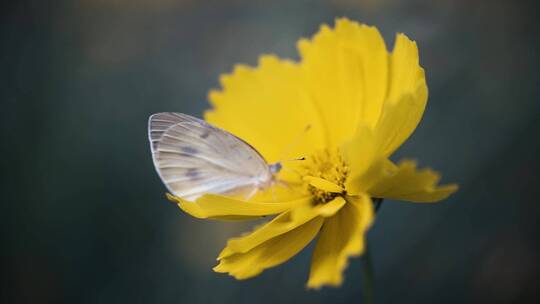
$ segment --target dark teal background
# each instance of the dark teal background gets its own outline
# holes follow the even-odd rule
[[[414,136],[395,154],[393,159],[412,158],[443,173],[443,181],[460,183],[461,191],[439,205],[385,201],[369,237],[376,273],[376,303],[540,303],[539,214],[540,97],[538,11],[531,1],[336,0],[332,1],[257,1],[87,0],[83,1],[21,1],[2,5],[0,26],[1,170],[2,303],[361,303],[361,260],[351,259],[343,287],[311,291],[304,289],[309,271],[311,246],[285,264],[270,270],[255,279],[240,282],[211,270],[227,238],[251,229],[251,224],[221,223],[196,220],[184,214],[164,198],[165,191],[153,169],[146,135],[147,116],[158,111],[177,111],[199,116],[207,108],[206,93],[217,86],[219,75],[230,71],[235,63],[255,64],[259,55],[266,52],[297,59],[295,44],[299,37],[310,37],[322,23],[332,23],[335,17],[344,16],[379,27],[390,47],[396,32],[403,32],[417,41],[431,94],[426,112]]]

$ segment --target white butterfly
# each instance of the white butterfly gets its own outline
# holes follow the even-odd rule
[[[260,153],[243,140],[224,130],[213,126],[202,120],[188,115],[179,113],[166,112],[151,115],[149,119],[148,131],[154,165],[159,176],[170,192],[176,196],[192,201],[206,193],[217,194],[244,195],[247,200],[259,190],[267,189],[275,183],[274,174],[278,173],[281,168],[281,163],[268,164]]]

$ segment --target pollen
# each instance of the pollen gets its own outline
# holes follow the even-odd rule
[[[306,162],[303,163],[303,172],[305,176],[311,176],[319,178],[336,185],[343,189],[345,189],[345,183],[349,170],[348,166],[346,165],[338,151],[321,150],[310,157],[306,157]],[[307,190],[312,194],[315,199],[315,203],[326,203],[332,200],[336,197],[345,195],[345,190],[339,192],[326,190],[308,183],[307,186]]]

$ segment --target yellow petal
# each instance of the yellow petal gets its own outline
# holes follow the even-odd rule
[[[330,216],[336,213],[340,208],[344,206],[345,202],[344,198],[338,198],[326,204],[313,205],[310,203],[296,207],[294,210],[280,214],[271,221],[257,228],[251,233],[245,236],[238,238],[233,238],[228,241],[226,246],[219,256],[218,260],[225,258],[237,253],[244,253],[273,238],[288,232],[302,225],[318,216]]]
[[[349,168],[348,176],[345,185],[348,194],[355,195],[362,193],[367,189],[378,179],[382,172],[381,168],[382,164],[381,159],[382,155],[379,151],[379,146],[374,137],[371,130],[367,127],[360,126],[354,137],[342,145],[340,151],[345,162]]]
[[[414,91],[420,83],[425,83],[425,76],[423,68],[419,64],[419,54],[416,42],[412,41],[404,34],[397,34],[396,37],[393,50],[390,56],[389,71],[389,79],[390,85],[388,89],[388,94],[387,99],[394,101],[398,100],[400,96],[406,93]]]
[[[339,286],[343,280],[343,272],[347,266],[349,257],[361,255],[364,249],[365,235],[374,218],[374,214],[371,199],[366,195],[346,198],[348,202],[335,216],[325,219],[317,244],[313,253],[310,275],[307,285],[310,288],[319,288],[325,285]]]
[[[265,269],[278,265],[286,261],[295,255],[308,244],[317,234],[324,220],[320,217],[316,217],[308,222],[288,232],[275,237],[265,242],[245,253],[237,253],[220,260],[219,264],[214,269],[215,272],[228,273],[238,279],[246,279],[257,275]]]
[[[375,130],[375,135],[380,143],[383,155],[387,157],[393,153],[412,133],[418,124],[423,114],[425,108],[427,97],[427,87],[422,84],[417,87],[416,92],[409,94],[402,95],[397,102],[390,102],[386,103],[380,120]]]
[[[303,39],[299,41],[298,46],[302,59],[302,67],[304,71],[305,82],[304,86],[310,99],[316,107],[327,132],[328,146],[334,148],[353,135],[360,121],[372,128],[377,121],[387,92],[388,74],[388,54],[384,41],[376,28],[363,25],[343,18],[337,20],[334,30],[324,24],[318,33],[311,40]]]
[[[291,214],[292,218],[298,217],[302,217],[304,213],[310,213],[314,212],[323,217],[330,217],[337,213],[346,203],[345,199],[337,195],[332,201],[326,203],[313,205],[300,205],[299,207],[292,209]]]
[[[242,65],[236,66],[232,74],[222,76],[221,80],[222,90],[217,90],[210,92],[209,96],[213,109],[205,113],[206,120],[230,132],[246,141],[261,153],[269,163],[304,156],[308,153],[324,147],[325,137],[317,112],[311,103],[306,99],[306,95],[301,88],[301,70],[297,64],[291,61],[279,59],[275,56],[265,55],[260,58],[258,67],[250,67]]]
[[[304,176],[303,179],[304,181],[314,187],[322,190],[327,192],[338,193],[342,193],[344,189],[338,185],[325,179],[313,176]]]
[[[376,197],[417,202],[435,202],[446,198],[457,190],[458,186],[454,184],[437,186],[440,177],[438,173],[430,169],[417,170],[415,161],[403,161],[396,168],[395,164],[391,170],[387,171],[386,176],[378,181],[369,191],[370,195]]]
[[[181,209],[191,215],[198,218],[223,219],[227,220],[242,219],[247,219],[280,213],[302,204],[306,204],[312,201],[310,197],[303,198],[291,201],[279,202],[267,202],[263,203],[248,201],[250,202],[242,201],[219,195],[207,194],[199,198],[194,202],[187,201],[173,195],[167,194],[168,199],[178,204]]]
[[[390,57],[390,81],[389,93],[383,108],[381,116],[374,130],[376,136],[382,145],[381,149],[385,156],[392,154],[412,133],[418,124],[423,114],[426,104],[428,96],[428,92],[423,70],[419,65],[418,52],[416,43],[411,41],[404,34],[399,34],[396,39],[394,49]]]

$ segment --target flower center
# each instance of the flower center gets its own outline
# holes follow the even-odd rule
[[[302,165],[303,170],[302,175],[305,176],[317,178],[317,182],[308,182],[307,185],[308,190],[314,197],[316,203],[325,203],[330,201],[337,197],[345,194],[345,182],[349,171],[348,167],[343,160],[338,151],[332,152],[328,150],[322,150],[307,158],[305,162]],[[321,183],[321,186],[316,185]]]

